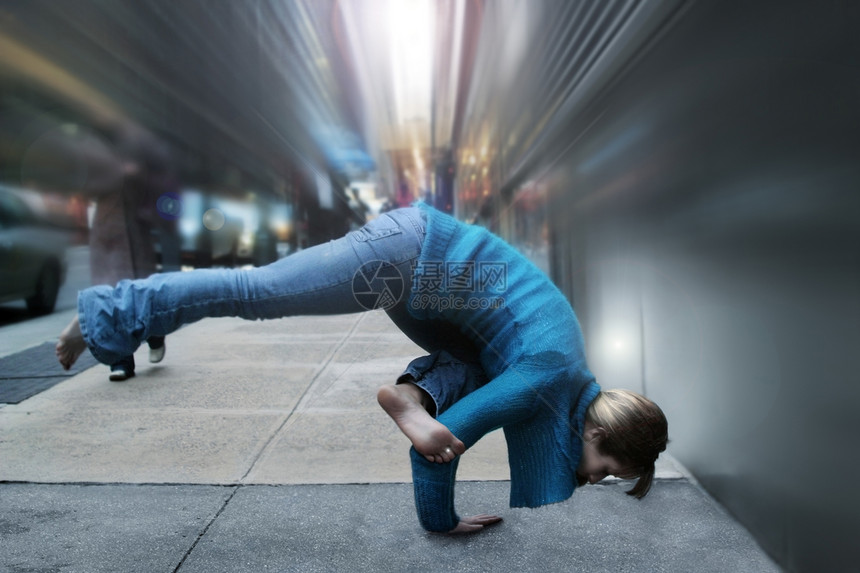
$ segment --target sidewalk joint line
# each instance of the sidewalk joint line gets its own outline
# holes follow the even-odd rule
[[[239,482],[244,483],[247,478],[256,466],[275,439],[293,418],[294,415],[320,376],[331,362],[338,352],[346,343],[350,338],[364,318],[364,314],[360,314],[355,322],[349,330],[342,338],[335,347],[322,362],[319,368],[312,378],[302,394],[296,402],[294,407],[287,413],[284,419],[274,432],[270,436],[253,460],[245,474],[240,478]]]
[[[209,521],[191,545],[173,571],[173,573],[178,573],[182,566],[201,540],[205,536],[212,525],[220,516],[226,508],[237,492],[241,485],[235,485],[233,490],[218,510]]]

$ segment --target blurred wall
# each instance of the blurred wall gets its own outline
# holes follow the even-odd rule
[[[860,184],[860,11],[857,3],[792,1],[747,3],[707,1],[690,3],[681,15],[584,114],[569,124],[570,148],[550,175],[553,277],[572,299],[585,329],[591,366],[604,388],[625,387],[643,391],[662,405],[670,421],[670,450],[726,508],[751,530],[765,549],[790,571],[860,571],[853,545],[860,526],[860,496],[851,478],[858,473],[857,440],[860,435]]]

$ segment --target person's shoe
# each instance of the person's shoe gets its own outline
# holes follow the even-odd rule
[[[109,377],[110,381],[116,382],[120,381],[124,381],[135,376],[134,370],[129,369],[125,366],[120,365],[112,367]]]
[[[149,363],[158,363],[162,361],[164,357],[166,348],[165,339],[164,337],[152,337],[147,341],[150,347],[149,354]]]
[[[149,363],[158,363],[162,361],[164,357],[165,353],[165,344],[157,348],[150,348],[149,353]]]

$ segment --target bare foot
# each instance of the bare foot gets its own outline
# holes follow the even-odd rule
[[[79,320],[76,314],[74,318],[67,326],[60,335],[55,351],[58,360],[65,370],[69,370],[78,358],[87,348],[81,332]]]
[[[396,385],[387,385],[380,388],[377,395],[378,403],[396,423],[403,433],[409,438],[416,450],[430,462],[441,463],[449,462],[466,451],[465,445],[444,425],[433,418],[427,411],[421,401],[421,390],[416,386],[407,383]]]

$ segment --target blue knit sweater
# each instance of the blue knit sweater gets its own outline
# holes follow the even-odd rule
[[[414,288],[409,301],[409,312],[418,319],[440,319],[456,325],[480,349],[480,362],[491,381],[456,403],[437,418],[469,448],[489,431],[503,427],[507,443],[511,477],[510,506],[515,507],[535,507],[568,499],[576,487],[576,471],[582,452],[582,434],[586,410],[600,390],[585,362],[583,339],[578,321],[567,299],[543,273],[515,249],[482,227],[466,225],[424,204],[419,204],[427,216],[427,234],[415,272]],[[444,532],[453,529],[460,520],[454,509],[454,485],[458,459],[446,464],[430,463],[412,448],[411,455],[416,506],[422,527],[430,531]],[[445,303],[436,305],[421,286],[431,284]]]

